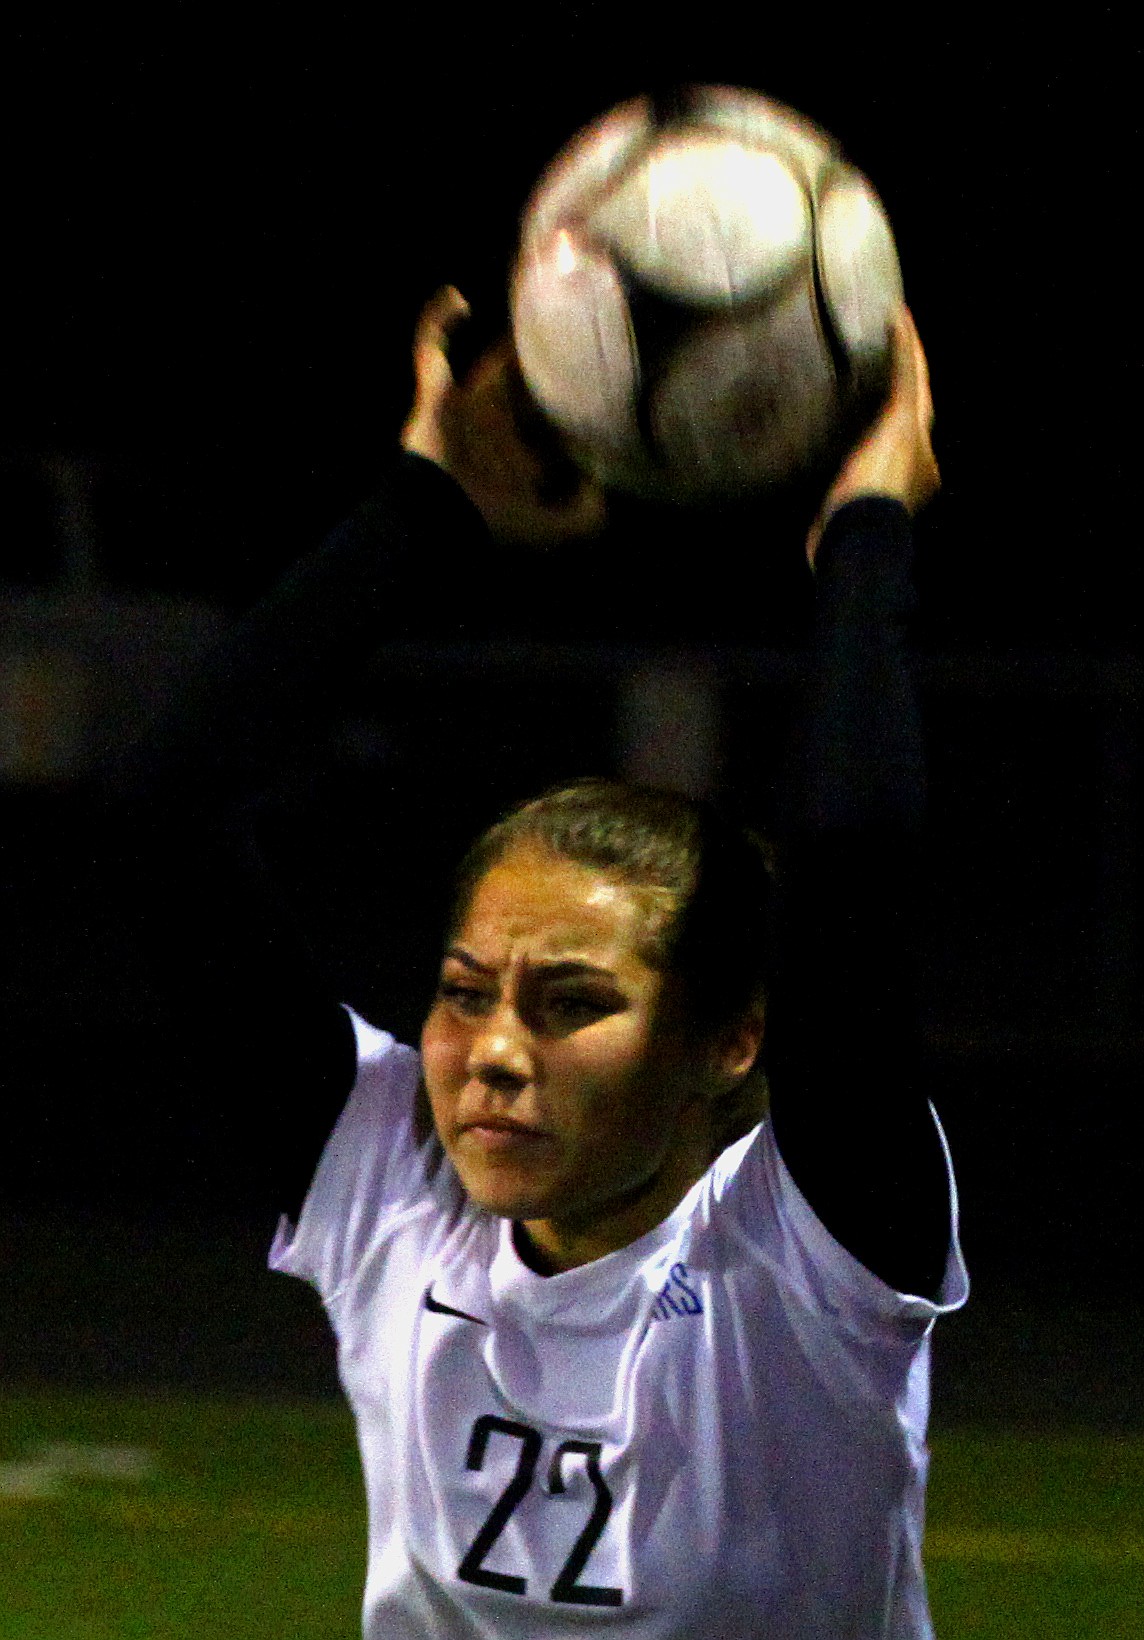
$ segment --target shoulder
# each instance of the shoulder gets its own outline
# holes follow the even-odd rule
[[[414,1049],[400,1042],[389,1032],[372,1024],[350,1007],[344,1006],[353,1031],[357,1066],[355,1086],[401,1076],[403,1071],[407,1074],[411,1066],[416,1068],[418,1057]]]
[[[359,1146],[371,1151],[384,1150],[392,1159],[418,1148],[417,1107],[422,1078],[419,1052],[347,1007],[355,1042],[356,1068],[353,1086],[330,1140],[351,1153]]]
[[[956,1188],[944,1135],[931,1107],[931,1116],[940,1138],[949,1177],[951,1216],[945,1278],[935,1300],[896,1290],[859,1261],[832,1235],[806,1199],[781,1156],[769,1118],[721,1153],[710,1170],[704,1187],[713,1225],[720,1226],[756,1260],[772,1269],[806,1305],[864,1326],[924,1331],[936,1316],[960,1308],[968,1294],[968,1280],[960,1246]]]
[[[419,1134],[417,1119],[421,1061],[416,1051],[348,1009],[354,1034],[358,1067],[352,1089],[326,1142],[296,1225],[281,1224],[271,1259],[273,1267],[313,1281],[326,1298],[340,1289],[371,1243],[400,1212],[433,1192],[442,1171],[443,1152],[434,1137]]]

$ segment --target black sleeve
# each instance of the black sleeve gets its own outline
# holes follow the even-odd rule
[[[258,1152],[249,1169],[261,1204],[296,1215],[321,1149],[355,1078],[356,1054],[349,1017],[261,862],[250,821],[261,794],[320,745],[371,655],[389,639],[399,638],[430,587],[440,599],[443,579],[463,577],[486,558],[490,542],[482,518],[451,478],[419,456],[397,455],[374,497],[304,560],[230,633],[147,737],[120,757],[101,785],[101,807],[123,909],[147,953],[163,995],[171,1001],[168,1032],[192,1039],[197,1070],[232,1093],[236,1085],[263,1107]]]
[[[796,1182],[826,1226],[862,1263],[898,1290],[936,1297],[948,1250],[949,1204],[944,1159],[920,1074],[915,979],[920,836],[925,783],[919,703],[907,646],[907,626],[913,605],[911,524],[904,506],[882,498],[862,498],[839,510],[824,533],[816,564],[816,620],[810,676],[780,865],[780,958],[768,1025],[766,1052],[776,1143]]]

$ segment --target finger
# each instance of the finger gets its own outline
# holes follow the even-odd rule
[[[909,369],[920,422],[924,425],[929,425],[933,418],[932,394],[928,361],[911,311],[904,303],[898,315],[899,335],[901,343],[908,351]]]
[[[908,308],[903,302],[894,313],[888,326],[891,354],[891,389],[893,397],[901,397],[911,391],[916,379],[916,331]]]
[[[413,356],[416,397],[419,403],[437,402],[454,382],[448,356],[448,344],[451,336],[470,314],[470,305],[454,286],[443,286],[430,298],[421,311],[414,331]]]
[[[423,307],[417,322],[414,341],[415,347],[432,347],[443,348],[450,334],[471,312],[470,304],[455,287],[446,285],[439,288]]]
[[[901,334],[908,345],[912,383],[913,408],[918,440],[920,467],[918,504],[923,505],[940,490],[942,481],[939,467],[932,446],[934,414],[928,362],[913,316],[908,307],[903,304],[900,316],[902,328]]]

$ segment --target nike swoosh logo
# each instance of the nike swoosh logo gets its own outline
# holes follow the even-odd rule
[[[449,1315],[484,1326],[488,1325],[487,1321],[437,1300],[432,1295],[432,1285],[424,1293],[423,1301],[424,1307],[432,1313]]]

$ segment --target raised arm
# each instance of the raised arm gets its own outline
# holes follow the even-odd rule
[[[835,481],[807,545],[816,580],[816,622],[810,683],[801,730],[783,870],[784,937],[780,975],[773,998],[766,1047],[776,1142],[797,1183],[828,1228],[859,1260],[897,1289],[933,1297],[940,1287],[948,1247],[950,1219],[944,1160],[919,1070],[915,983],[919,836],[925,796],[922,732],[906,630],[913,606],[911,518],[939,486],[930,440],[932,410],[925,359],[911,317],[904,309],[897,326],[894,380],[887,405]]]
[[[397,636],[412,588],[425,582],[428,556],[443,573],[450,560],[488,551],[481,517],[447,476],[420,458],[398,454],[388,462],[373,499],[290,571],[200,666],[159,723],[109,771],[101,795],[103,850],[111,906],[144,954],[145,972],[164,1017],[164,1063],[130,1066],[141,1045],[153,1052],[150,1032],[122,1045],[118,1059],[128,1078],[144,1076],[162,1101],[166,1082],[191,1088],[205,1120],[201,1162],[248,1145],[256,1107],[265,1113],[257,1150],[247,1170],[252,1194],[269,1213],[295,1204],[355,1075],[354,1037],[333,976],[326,972],[258,851],[254,820],[260,801],[307,767],[352,699],[353,689],[371,651],[388,636]]]
[[[599,493],[564,474],[549,454],[526,445],[515,433],[507,359],[499,348],[483,356],[463,383],[454,383],[447,359],[448,330],[465,308],[456,292],[443,292],[426,305],[414,341],[417,401],[398,448],[385,463],[373,498],[292,569],[219,646],[158,725],[108,772],[102,794],[105,846],[117,909],[133,917],[159,991],[171,1004],[173,1037],[194,1044],[194,1068],[225,1089],[254,1082],[251,1099],[267,1099],[265,1150],[258,1163],[279,1210],[294,1211],[355,1074],[355,1042],[333,978],[324,972],[259,859],[250,822],[251,807],[287,773],[302,767],[346,710],[370,655],[420,620],[427,601],[469,611],[490,591],[489,556],[497,541],[583,535],[603,521]]]

